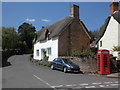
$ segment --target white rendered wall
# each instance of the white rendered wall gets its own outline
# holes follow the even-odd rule
[[[49,60],[47,61],[52,61],[53,59],[58,57],[58,38],[56,37],[57,38],[53,38],[50,40],[39,42],[38,41],[35,45],[34,43],[34,59],[40,60],[41,58],[42,60],[41,55],[41,49],[44,49],[51,48],[51,55],[49,55]],[[37,50],[39,49],[39,56],[37,56],[36,51]],[[47,55],[48,57],[48,54]]]
[[[119,29],[118,25],[119,27],[120,25],[113,17],[113,15],[110,20],[106,30],[102,38],[100,39],[98,45],[99,43],[98,47],[99,45],[99,49],[106,49],[111,51],[109,52],[115,56],[117,56],[117,53],[116,52],[112,52],[114,51],[112,50],[114,46],[116,46],[120,45],[120,39],[119,41],[120,35],[120,29],[118,32],[118,27]],[[102,47],[100,47],[100,41],[102,41]]]
[[[120,24],[118,24],[118,44],[120,47]]]

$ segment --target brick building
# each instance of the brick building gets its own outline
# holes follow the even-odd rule
[[[35,39],[34,50],[34,59],[38,59],[39,60],[43,58],[43,54],[42,49],[45,49],[47,52],[48,57],[49,55],[49,61],[51,61],[55,58],[61,56],[71,55],[71,51],[74,49],[78,50],[79,51],[83,50],[85,48],[89,47],[90,43],[90,40],[91,38],[89,34],[87,29],[84,24],[79,18],[79,6],[75,5],[72,5],[70,8],[70,16],[68,16],[56,22],[49,26],[45,27],[44,27],[39,31],[38,31]]]

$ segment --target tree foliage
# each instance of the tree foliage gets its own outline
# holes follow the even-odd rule
[[[9,27],[10,28],[2,27],[2,49],[5,50],[5,49],[8,50],[12,49],[16,49],[17,47],[18,36],[16,30],[15,32],[15,28]]]
[[[120,46],[114,46],[113,49],[113,51],[120,51]]]
[[[26,23],[22,23],[24,24],[20,25],[18,29],[19,39],[23,42],[24,42],[24,40],[29,48],[30,49],[32,49],[32,44],[34,43],[32,43],[35,36],[35,31],[36,33],[35,27],[30,24]]]
[[[114,46],[113,49],[113,51],[117,51],[118,53],[118,58],[120,61],[120,46]]]
[[[91,35],[92,41],[96,40],[96,38],[97,38],[99,34],[99,30],[90,30],[89,33]]]

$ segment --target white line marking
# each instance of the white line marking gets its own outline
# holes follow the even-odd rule
[[[116,86],[117,85],[118,87],[118,84],[111,84],[111,86]]]
[[[35,75],[32,75],[44,83],[52,88],[53,88],[50,84],[43,80],[39,77]]]
[[[118,83],[117,80],[116,82],[112,82],[114,83]]]
[[[98,85],[101,87],[105,87],[105,85]]]
[[[63,85],[60,85],[56,86],[52,86],[53,88],[58,87],[63,87]]]
[[[75,84],[71,84],[73,85],[65,85],[69,87],[70,86],[78,86]]]
[[[112,82],[105,82],[103,83],[109,84],[110,83],[114,83]]]
[[[108,86],[110,85],[105,85]]]
[[[83,83],[85,84],[80,84],[81,86],[88,85],[87,83]]]
[[[103,84],[101,83],[93,83],[92,84],[96,85],[99,84]]]
[[[70,87],[68,86],[74,86],[72,85],[66,85],[66,86]]]
[[[87,86],[84,88],[95,88],[95,86]]]

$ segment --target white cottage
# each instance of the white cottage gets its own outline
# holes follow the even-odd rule
[[[70,16],[68,16],[56,22],[49,26],[45,27],[44,27],[39,31],[38,31],[35,39],[34,48],[34,59],[41,60],[39,59],[43,59],[43,50],[44,48],[47,52],[47,56],[49,56],[49,61],[51,61],[55,58],[56,58],[60,56],[70,56],[73,49],[75,49],[79,51],[83,50],[85,48],[89,48],[90,40],[91,38],[89,34],[87,29],[84,24],[79,18],[79,6],[75,5],[72,5],[70,9]]]
[[[119,4],[118,2],[112,2],[110,6],[110,15],[107,19],[105,24],[103,30],[101,30],[100,35],[96,42],[97,42],[98,48],[99,49],[105,49],[110,50],[110,53],[114,55],[112,56],[118,57],[118,53],[114,51],[113,52],[113,47],[116,46],[120,46],[120,10],[118,10]]]

